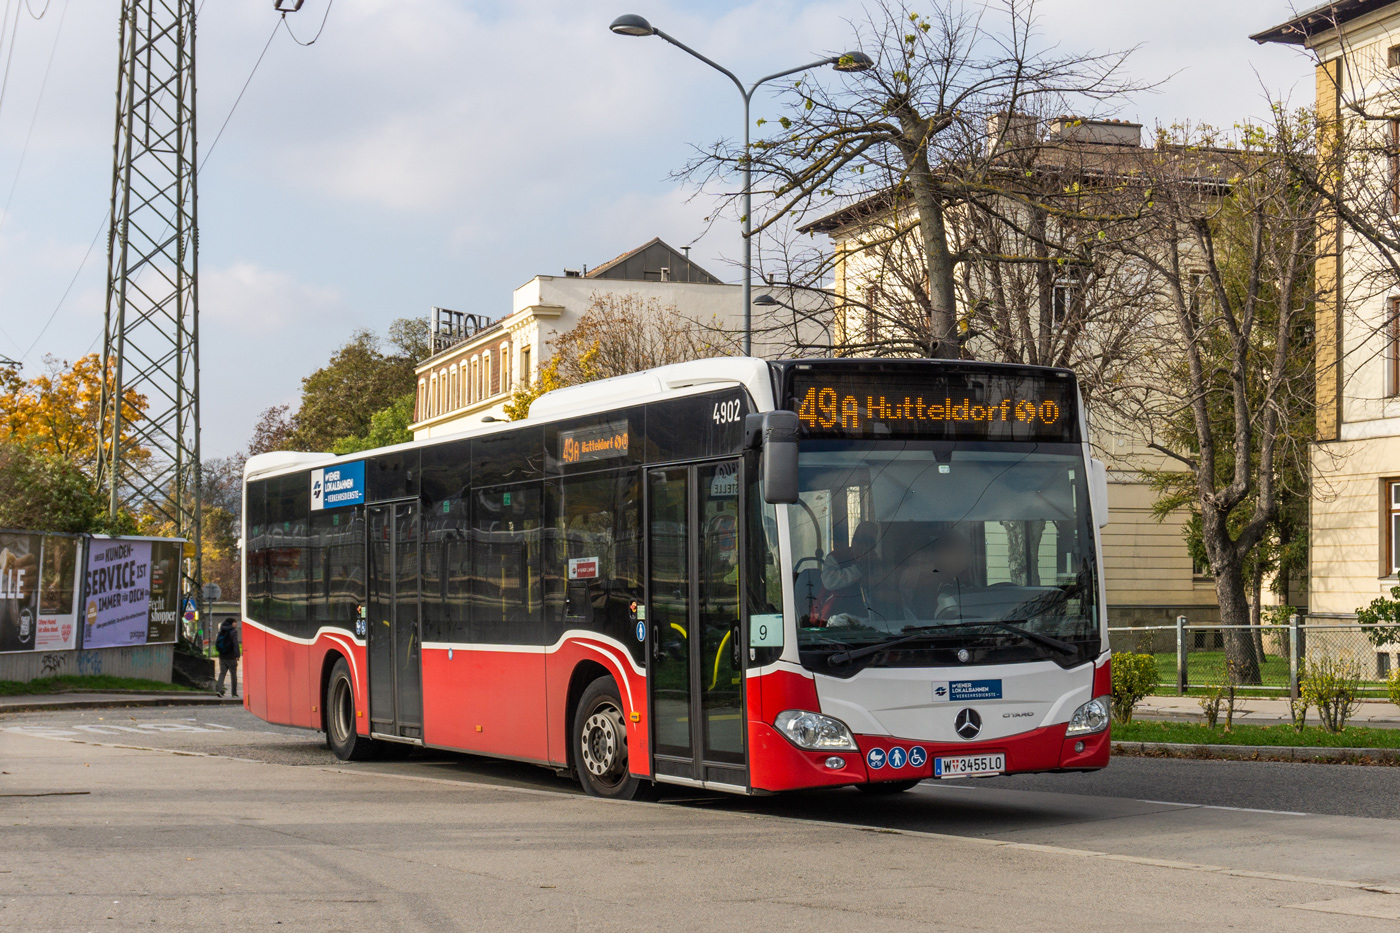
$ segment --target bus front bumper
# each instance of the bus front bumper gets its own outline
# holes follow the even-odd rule
[[[811,751],[797,748],[768,724],[750,722],[750,781],[755,790],[776,791],[933,778],[935,758],[1005,754],[1005,773],[1018,773],[1101,769],[1109,763],[1110,731],[1066,737],[1066,723],[1059,723],[1009,737],[983,742],[935,743],[881,735],[857,734],[855,738],[860,751]]]

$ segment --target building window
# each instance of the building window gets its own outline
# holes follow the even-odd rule
[[[1387,351],[1386,356],[1388,365],[1387,396],[1400,396],[1400,297],[1391,297],[1386,301],[1387,317],[1385,331],[1387,338]]]
[[[426,381],[419,379],[418,384],[416,415],[416,420],[421,421],[426,417],[426,402],[427,398]]]
[[[1080,309],[1080,290],[1078,282],[1071,279],[1065,279],[1057,282],[1052,286],[1051,303],[1051,330],[1059,330],[1065,327],[1071,317],[1077,315]]]
[[[510,391],[510,346],[508,342],[501,343],[498,355],[499,363],[498,368],[500,372],[499,379],[499,386],[498,391]]]
[[[1205,272],[1195,271],[1187,274],[1187,283],[1188,293],[1185,297],[1190,311],[1194,314],[1198,314],[1204,304],[1208,301],[1211,284]]]
[[[437,375],[433,374],[430,379],[429,394],[429,417],[435,416],[438,412],[437,408],[438,398],[438,382]]]
[[[460,407],[460,399],[459,394],[460,382],[459,377],[458,368],[455,364],[451,367],[450,374],[449,409],[454,410]]]
[[[1389,47],[1387,53],[1387,66],[1393,68],[1400,67],[1400,45]]]
[[[531,358],[531,347],[525,346],[520,349],[519,379],[523,384],[528,385],[532,383]]]
[[[870,344],[874,344],[878,341],[879,333],[879,323],[877,309],[881,295],[879,286],[869,286],[866,291],[866,298],[864,312],[863,339]]]
[[[469,402],[473,403],[480,399],[479,379],[480,375],[479,359],[475,357],[471,361],[471,370],[469,391],[470,395]]]
[[[492,358],[490,351],[484,351],[482,355],[482,397],[487,398],[494,394],[492,387],[492,377],[493,373]]]
[[[1388,166],[1388,185],[1389,205],[1391,213],[1400,213],[1400,119],[1392,119],[1388,121],[1388,132],[1389,136],[1387,148]]]
[[[1384,513],[1386,518],[1384,534],[1386,546],[1386,558],[1384,566],[1389,576],[1396,576],[1400,568],[1400,480],[1386,480],[1385,487]]]

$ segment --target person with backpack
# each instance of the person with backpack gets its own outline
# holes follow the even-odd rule
[[[220,667],[217,684],[217,694],[223,697],[223,686],[226,674],[231,677],[231,697],[238,697],[238,663],[241,653],[234,617],[226,617],[221,624],[215,642],[215,649],[219,657]]]

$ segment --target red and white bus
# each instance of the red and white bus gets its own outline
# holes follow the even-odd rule
[[[245,706],[268,722],[318,729],[341,759],[363,759],[401,743],[528,761],[574,774],[592,795],[627,798],[651,781],[754,794],[848,784],[874,793],[904,790],[922,779],[1102,768],[1109,758],[1109,659],[1098,530],[1106,520],[1104,468],[1090,456],[1076,381],[1068,371],[966,362],[833,359],[781,361],[729,358],[676,365],[548,393],[535,402],[526,421],[482,424],[460,434],[350,455],[275,453],[252,457],[246,466],[243,541]]]

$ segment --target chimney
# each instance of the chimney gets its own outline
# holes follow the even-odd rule
[[[661,267],[659,271],[660,281],[663,282],[670,282],[670,271],[669,267]]]
[[[1009,127],[1007,113],[1003,111],[987,117],[986,149],[989,155],[999,143],[1001,150],[1013,150],[1034,144],[1037,139],[1038,122],[1032,114],[1016,113],[1009,116]],[[1003,126],[1008,126],[1003,138]]]
[[[1050,125],[1050,140],[1055,141],[1133,147],[1140,147],[1142,124],[1121,120],[1096,120],[1088,118],[1065,115],[1053,120]]]
[[[564,273],[565,277],[582,277],[582,272],[578,269],[571,269],[565,268]]]

